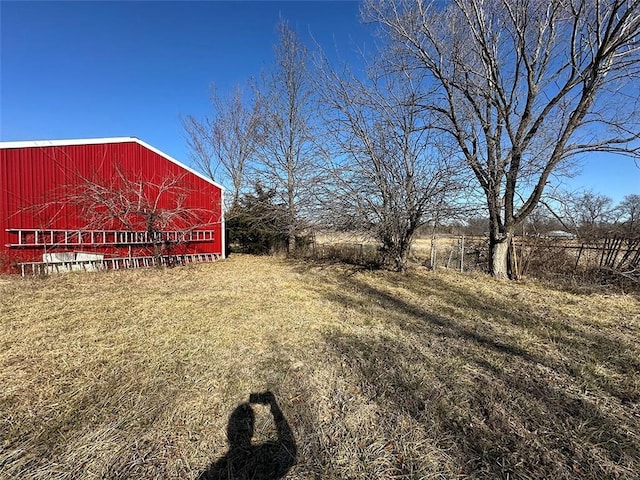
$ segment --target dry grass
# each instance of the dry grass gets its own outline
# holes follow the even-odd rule
[[[299,459],[286,478],[295,479],[552,478],[633,479],[640,470],[640,300],[632,296],[566,291],[535,282],[507,283],[479,275],[414,271],[405,276],[381,271],[358,271],[340,266],[289,262],[282,259],[235,256],[224,262],[175,269],[62,275],[39,280],[0,279],[0,479],[193,478],[226,453],[226,427],[229,414],[254,391],[273,390],[296,437]],[[273,424],[265,407],[257,408],[257,442],[273,437]]]

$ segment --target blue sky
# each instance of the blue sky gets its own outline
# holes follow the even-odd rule
[[[338,50],[344,59],[358,46],[372,48],[374,40],[358,19],[359,4],[355,1],[299,1],[277,2],[262,1],[158,2],[22,2],[0,1],[0,137],[1,141],[135,136],[188,164],[188,152],[179,116],[193,115],[199,117],[209,113],[208,92],[214,82],[222,94],[251,76],[255,76],[273,60],[273,45],[277,39],[275,26],[280,18],[286,19],[307,42],[311,34],[329,53]],[[640,192],[640,168],[630,158],[594,155],[583,161],[582,174],[569,182],[572,189],[587,188],[619,200],[626,194]]]

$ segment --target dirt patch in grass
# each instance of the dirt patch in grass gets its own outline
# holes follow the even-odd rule
[[[634,296],[562,291],[537,282],[502,282],[485,276],[415,270],[406,275],[249,256],[235,256],[223,262],[165,270],[133,271],[65,275],[35,280],[12,279],[0,282],[0,478],[30,479],[111,478],[195,478],[226,453],[229,415],[254,392],[273,391],[297,442],[297,461],[285,478],[297,479],[486,478],[636,478],[640,467],[640,301]],[[273,441],[277,432],[267,407],[256,406],[254,444]]]

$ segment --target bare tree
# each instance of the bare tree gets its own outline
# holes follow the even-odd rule
[[[317,171],[315,163],[318,157],[319,150],[315,142],[314,111],[313,93],[309,76],[308,55],[307,49],[285,21],[278,23],[279,41],[275,49],[275,66],[263,76],[261,89],[264,108],[263,127],[265,134],[258,153],[257,177],[268,188],[274,188],[288,214],[287,222],[288,254],[293,253],[296,247],[296,238],[301,232],[305,210],[310,204]]]
[[[177,230],[186,233],[196,229],[211,225],[212,218],[218,218],[221,212],[208,211],[187,205],[190,189],[184,179],[184,175],[172,175],[153,181],[117,168],[113,177],[99,179],[85,178],[77,185],[61,189],[62,194],[56,202],[60,205],[74,205],[79,209],[84,229],[90,230],[121,229],[131,232],[144,232],[146,240],[151,246],[157,265],[161,265],[161,256],[183,240],[173,239],[170,243],[164,234],[169,230]]]
[[[398,271],[405,271],[409,252],[416,230],[443,213],[445,202],[455,190],[453,172],[433,135],[435,131],[426,122],[418,101],[420,93],[411,79],[389,76],[373,78],[370,82],[360,81],[354,76],[339,75],[325,63],[324,74],[319,81],[324,100],[329,106],[326,125],[338,144],[330,182],[325,198],[329,200],[326,211],[334,225],[370,234],[379,241],[383,262]]]
[[[571,157],[587,152],[604,151],[639,157],[639,105],[638,75],[640,67],[640,0],[458,0],[426,2],[422,0],[366,0],[363,9],[364,19],[378,23],[389,42],[387,61],[389,70],[405,69],[412,75],[428,73],[440,96],[439,100],[424,106],[439,114],[439,127],[455,141],[464,159],[474,174],[486,200],[490,221],[490,268],[493,276],[509,276],[509,248],[515,231],[537,206],[547,185]]]
[[[613,258],[617,261],[615,267],[621,275],[640,284],[640,195],[636,194],[629,194],[623,198],[619,205],[614,209],[617,216],[616,227],[616,232],[618,237],[616,245],[615,241],[610,242],[614,247],[621,248],[623,245],[625,250],[621,252],[621,259],[617,255]]]
[[[223,184],[230,192],[227,209],[231,216],[238,203],[239,197],[244,187],[250,183],[247,179],[249,163],[253,160],[262,137],[261,128],[261,107],[256,97],[246,106],[245,92],[237,85],[230,97],[222,97],[213,86],[210,98],[214,116],[199,120],[190,115],[182,121],[193,161],[198,168],[210,178]]]
[[[573,200],[572,210],[574,221],[581,236],[585,238],[604,237],[612,228],[614,219],[613,202],[611,198],[591,191],[587,191],[575,196]]]
[[[555,192],[552,199],[545,199],[540,201],[541,205],[545,207],[546,212],[550,214],[561,224],[562,228],[573,233],[584,240],[591,241],[605,238],[615,230],[616,216],[616,210],[613,206],[613,202],[610,197],[588,190],[577,192]],[[537,214],[534,210],[530,218]]]
[[[640,238],[640,194],[630,194],[625,196],[618,206],[616,208],[616,212],[618,216],[618,220],[621,232],[629,238]]]

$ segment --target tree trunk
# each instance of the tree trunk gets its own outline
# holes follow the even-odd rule
[[[405,273],[407,266],[407,250],[402,248],[398,247],[398,250],[394,256],[394,269],[396,272]]]
[[[509,248],[511,244],[512,237],[511,233],[503,236],[500,238],[491,238],[490,243],[489,255],[490,271],[491,275],[498,278],[502,278],[506,279],[509,278]]]
[[[293,153],[291,150],[294,141],[290,139],[290,151],[287,156],[288,174],[287,185],[288,220],[287,256],[293,256],[296,248],[297,222],[296,202],[295,197],[295,180],[293,168]]]
[[[407,266],[407,262],[406,259],[399,258],[396,260],[396,264],[395,271],[401,273],[406,273]]]
[[[407,268],[408,255],[409,251],[407,244],[396,242],[390,239],[386,239],[388,240],[383,242],[383,246],[381,250],[383,254],[382,263],[397,272],[405,273]]]
[[[287,242],[287,254],[290,256],[294,254],[296,249],[296,230],[294,225],[290,225],[289,228]]]

